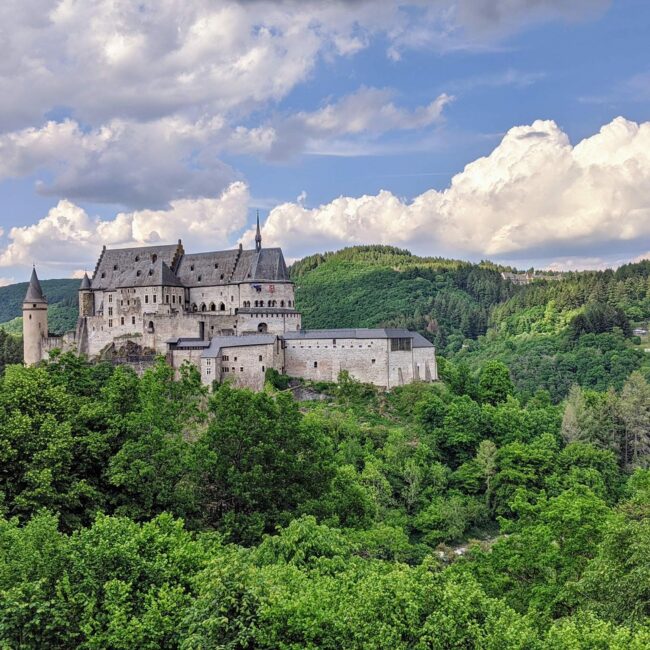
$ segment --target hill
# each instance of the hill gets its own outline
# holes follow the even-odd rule
[[[566,273],[560,279],[540,280],[524,286],[516,286],[501,277],[502,268],[488,262],[477,264],[438,258],[421,258],[401,249],[367,245],[305,258],[292,266],[291,273],[297,285],[296,304],[302,312],[304,327],[328,327],[396,325],[417,329],[436,344],[441,354],[474,372],[489,359],[502,359],[509,367],[517,387],[525,395],[530,396],[540,389],[548,391],[553,402],[562,399],[574,382],[588,388],[604,390],[611,386],[619,389],[632,370],[641,369],[650,375],[650,355],[644,352],[648,340],[632,336],[632,328],[650,319],[650,261],[626,265],[614,271]]]
[[[40,281],[42,288],[49,301],[48,314],[48,323],[50,331],[54,333],[60,333],[75,328],[78,312],[78,297],[79,279],[52,279]],[[22,333],[22,304],[28,285],[27,281],[3,287],[0,287],[0,326],[12,333]]]
[[[518,288],[501,278],[500,268],[490,263],[472,264],[456,260],[418,257],[405,250],[383,246],[362,246],[308,257],[295,263],[290,270],[292,279],[296,282],[296,305],[303,315],[302,323],[305,328],[399,326],[419,330],[441,349],[460,347],[465,339],[473,339],[487,331],[490,309],[515,294]]]

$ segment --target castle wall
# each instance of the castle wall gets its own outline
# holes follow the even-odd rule
[[[289,332],[300,330],[301,326],[301,314],[295,312],[286,314],[269,312],[261,308],[253,313],[242,313],[238,314],[238,331],[240,334],[249,333],[256,333],[260,331],[260,326],[265,326],[268,333],[280,335]]]
[[[235,284],[220,285],[201,287],[201,286],[189,288],[189,302],[188,307],[191,312],[196,304],[197,311],[201,311],[202,306],[205,305],[206,311],[212,311],[211,306],[215,307],[214,311],[229,315],[234,315],[236,310],[240,305],[240,294],[239,285]]]
[[[240,307],[249,307],[253,308],[263,302],[263,306],[274,306],[276,307],[295,308],[294,287],[293,283],[285,283],[253,282],[240,284]],[[276,303],[269,305],[269,301]]]
[[[275,368],[281,371],[282,359],[282,350],[280,344],[277,340],[275,344],[268,344],[245,346],[222,348],[218,357],[201,359],[201,372],[202,382],[207,385],[211,385],[214,380],[231,383],[238,387],[245,387],[255,390],[260,390],[264,387],[265,373],[268,368]]]
[[[388,339],[337,339],[327,338],[325,339],[298,339],[285,341],[285,371],[288,375],[316,381],[337,381],[340,371],[345,370],[354,378],[360,381],[385,387],[389,387],[388,372]]]

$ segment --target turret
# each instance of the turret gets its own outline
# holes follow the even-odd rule
[[[257,211],[257,222],[256,227],[255,244],[256,252],[261,252],[262,242],[259,219],[259,211]]]
[[[29,284],[23,304],[23,331],[24,361],[26,365],[33,365],[41,361],[42,355],[43,338],[48,336],[47,300],[42,291],[35,269],[33,268]]]
[[[94,315],[94,299],[91,288],[91,282],[86,272],[84,275],[79,290],[79,317],[88,317]]]

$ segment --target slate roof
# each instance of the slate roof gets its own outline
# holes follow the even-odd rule
[[[255,250],[234,249],[230,250],[185,254],[180,240],[178,244],[172,245],[103,250],[91,283],[91,289],[108,290],[126,287],[153,286],[184,286],[188,287],[225,285],[231,283],[263,281],[268,282],[290,282],[289,273],[280,247]]]
[[[162,269],[162,261],[171,270],[182,249],[181,243],[172,245],[116,249],[105,249],[102,253],[92,280],[92,289],[114,289],[122,287],[151,286],[161,283],[162,278],[167,272]]]
[[[25,297],[24,302],[37,303],[47,303],[46,297],[44,295],[34,267],[33,269],[28,287]]]
[[[210,342],[210,346],[201,353],[202,358],[213,358],[218,356],[220,349],[225,348],[265,345],[274,344],[277,338],[274,334],[253,334],[255,335],[232,336],[221,336],[213,337]]]
[[[91,288],[91,285],[90,280],[87,274],[85,272],[80,285],[80,290],[87,290]]]
[[[420,334],[401,328],[357,328],[355,329],[336,329],[304,330],[282,333],[282,338],[286,340],[339,339],[378,339],[401,338],[412,338],[412,347],[417,348],[430,347],[434,347],[433,344]]]

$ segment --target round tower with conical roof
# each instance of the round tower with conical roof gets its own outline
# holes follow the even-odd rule
[[[25,365],[33,365],[41,361],[43,348],[43,339],[48,336],[47,300],[42,291],[35,269],[33,268],[28,288],[23,303],[23,329],[24,361]]]

